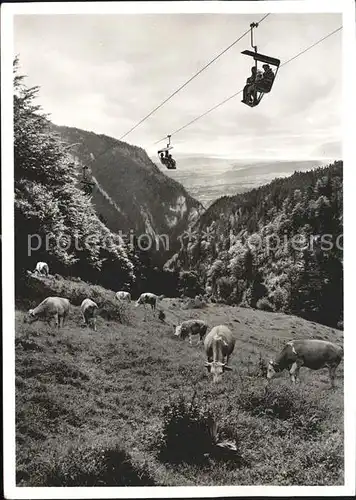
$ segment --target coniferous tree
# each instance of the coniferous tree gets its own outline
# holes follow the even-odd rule
[[[44,260],[49,263],[51,271],[66,274],[77,274],[82,277],[97,282],[113,283],[107,276],[116,274],[130,283],[134,280],[133,266],[129,259],[123,242],[101,222],[90,201],[79,187],[76,170],[67,148],[51,130],[49,120],[35,101],[39,92],[39,87],[28,88],[24,82],[24,76],[18,74],[19,61],[15,58],[14,65],[14,148],[16,268],[17,284],[21,283],[21,277],[26,269],[33,269],[37,260]]]

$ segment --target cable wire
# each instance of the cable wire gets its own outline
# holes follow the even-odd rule
[[[251,27],[226,48],[216,56],[196,73],[183,84],[168,97],[160,104],[156,107],[148,114],[143,118],[127,132],[118,139],[121,140],[124,138],[134,130],[154,113],[159,109],[177,94],[184,88],[193,80],[206,69],[224,54],[230,49],[245,36],[250,32]],[[267,18],[271,14],[267,14],[257,23],[259,24]]]
[[[197,117],[170,134],[172,136],[178,133],[189,126],[213,111],[235,97],[239,94],[243,92],[243,88],[237,92],[216,105]],[[342,26],[332,32],[328,34],[310,46],[300,52],[279,66],[279,69],[295,59],[313,48],[317,45],[325,40],[342,29]],[[153,143],[155,145],[167,138],[165,137]]]

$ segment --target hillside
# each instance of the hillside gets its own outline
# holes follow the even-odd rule
[[[146,233],[154,240],[158,235],[169,235],[169,247],[165,253],[162,243],[159,248],[162,260],[176,251],[179,244],[177,238],[190,224],[196,220],[203,209],[202,205],[189,194],[182,185],[166,176],[149,158],[143,149],[109,137],[104,135],[100,135],[75,128],[53,125],[53,129],[59,134],[62,140],[69,144],[80,143],[70,149],[71,153],[78,161],[80,165],[89,165],[93,176],[97,185],[93,192],[92,201],[97,211],[111,230],[120,234],[120,231],[127,235],[133,234],[137,237]],[[141,245],[147,246],[147,238]]]
[[[336,390],[329,390],[327,369],[316,372],[301,368],[301,384],[292,388],[287,372],[272,380],[268,390],[260,371],[261,359],[266,361],[279,350],[285,341],[295,338],[317,338],[331,340],[342,345],[342,332],[292,316],[223,305],[211,304],[200,310],[185,309],[179,299],[164,299],[160,306],[166,313],[166,324],[161,323],[150,311],[145,317],[143,309],[128,306],[123,324],[99,317],[97,333],[83,327],[79,309],[73,305],[67,325],[59,332],[40,322],[30,325],[23,322],[24,312],[20,308],[16,312],[16,409],[17,484],[22,486],[137,485],[151,484],[170,486],[197,485],[334,485],[343,483],[343,362],[336,373]],[[164,460],[159,456],[160,437],[165,427],[164,406],[169,404],[171,408],[180,397],[190,402],[195,391],[198,408],[206,408],[205,412],[212,412],[219,421],[219,433],[236,441],[238,453],[233,459],[203,458],[201,463]],[[225,373],[221,384],[212,384],[204,366],[205,357],[202,345],[196,346],[174,337],[172,323],[198,316],[210,325],[228,324],[238,340],[231,361],[233,371]],[[57,286],[64,286],[71,295],[79,285],[87,296],[92,296],[92,289],[85,284],[56,281]],[[100,289],[95,289],[96,296],[100,299]],[[177,450],[170,450],[174,457]]]
[[[195,282],[194,289],[204,288],[218,300],[271,310],[293,313],[331,326],[342,325],[343,303],[343,254],[342,241],[343,227],[342,162],[335,162],[329,166],[305,172],[297,172],[290,177],[277,179],[269,184],[248,192],[229,197],[225,196],[219,199],[204,212],[190,232],[185,234],[182,240],[182,249],[166,263],[166,268],[176,272],[190,272],[190,282]]]
[[[136,278],[128,248],[120,237],[112,232],[99,218],[88,196],[84,194],[77,180],[77,172],[67,150],[50,128],[47,116],[43,112],[37,102],[39,87],[28,88],[25,83],[25,77],[18,73],[18,58],[14,62],[14,158],[15,224],[16,296],[27,296],[24,286],[24,279],[27,270],[34,269],[37,262],[43,260],[48,264],[52,274],[59,273],[65,275],[81,276],[94,283],[99,282],[108,288],[116,288],[123,285],[130,286]]]

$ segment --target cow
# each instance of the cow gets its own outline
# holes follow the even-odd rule
[[[335,372],[343,357],[343,351],[342,347],[328,341],[313,339],[306,339],[304,340],[295,340],[288,342],[278,356],[273,360],[269,361],[267,373],[267,379],[270,380],[278,372],[288,369],[292,383],[296,383],[299,378],[299,371],[302,366],[315,370],[327,367],[329,372],[331,387],[334,387]]]
[[[124,291],[119,291],[115,293],[115,296],[117,300],[122,301],[131,302],[131,296],[130,292]]]
[[[232,333],[228,327],[224,325],[220,325],[212,328],[205,338],[204,342],[204,346],[207,358],[205,365],[210,373],[212,373],[214,383],[220,380],[223,372],[227,370],[231,370],[233,369],[227,365],[235,346],[235,339]]]
[[[98,310],[98,306],[95,302],[88,298],[87,298],[82,301],[81,306],[81,310],[83,318],[85,325],[89,326],[90,327],[95,331],[96,331],[96,315]]]
[[[155,311],[157,302],[162,296],[160,297],[152,293],[147,292],[149,293],[142,293],[139,298],[136,302],[135,307],[142,305],[146,308],[146,304],[150,305],[152,310]]]
[[[43,275],[48,276],[49,274],[49,267],[47,263],[43,262],[37,262],[36,267],[34,271],[35,274]]]
[[[117,299],[120,301],[127,301],[129,304],[131,301],[131,295],[129,292],[125,291],[117,291],[115,295],[116,299]]]
[[[183,339],[187,338],[189,335],[189,344],[192,345],[192,335],[199,335],[199,339],[196,345],[199,345],[202,341],[207,331],[208,326],[203,320],[195,319],[191,319],[185,321],[179,326],[174,325],[175,331],[174,335],[179,337]]]
[[[41,318],[46,320],[50,324],[51,320],[55,319],[56,326],[59,328],[64,326],[64,322],[69,311],[70,303],[68,299],[60,297],[48,297],[41,302],[36,308],[29,310],[27,320],[31,323]]]

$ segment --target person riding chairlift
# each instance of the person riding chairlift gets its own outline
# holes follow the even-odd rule
[[[256,96],[255,95],[255,86],[262,78],[262,72],[255,67],[257,66],[253,66],[251,69],[251,76],[246,80],[246,84],[243,90],[243,97],[242,102],[243,102],[247,104],[252,104]]]
[[[168,157],[169,164],[171,165],[171,168],[175,168],[176,164],[176,161],[173,159],[171,154],[169,154]]]
[[[263,67],[264,73],[263,71],[262,79],[259,81],[257,86],[259,91],[260,89],[265,92],[269,92],[272,86],[275,75],[269,64],[264,64]]]

